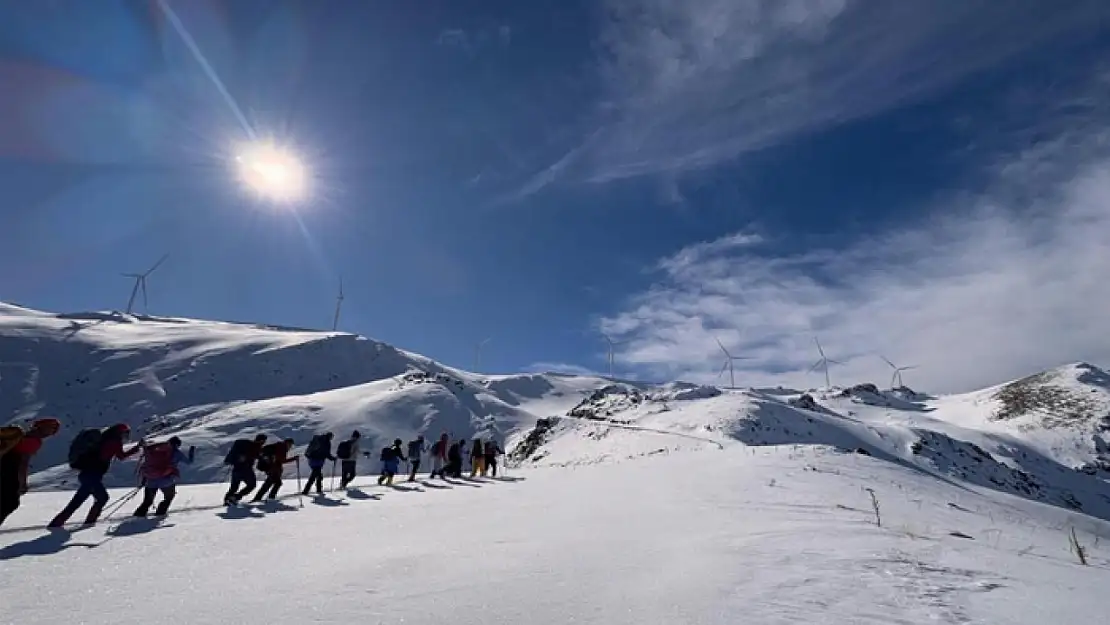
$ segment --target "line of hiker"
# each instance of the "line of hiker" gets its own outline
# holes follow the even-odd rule
[[[195,446],[183,452],[181,439],[175,436],[163,442],[149,443],[141,439],[135,445],[125,449],[131,429],[123,423],[106,428],[81,430],[70,444],[68,458],[70,467],[77,470],[78,487],[69,503],[47,525],[51,528],[62,527],[91,496],[93,503],[84,521],[86,525],[96,524],[109,500],[104,478],[114,460],[124,460],[142,452],[138,470],[140,486],[120,501],[120,506],[141,492],[143,497],[133,516],[146,517],[160,492],[163,498],[154,511],[155,516],[166,516],[175,497],[181,464],[192,464],[195,459]],[[267,444],[268,435],[258,434],[252,439],[237,439],[223,459],[230,472],[230,486],[224,498],[224,505],[236,505],[253,491],[257,485],[256,470],[264,474],[264,481],[251,500],[255,504],[265,498],[276,499],[283,482],[285,465],[296,462],[298,482],[300,478],[300,456],[291,455],[295,440],[288,438]],[[19,507],[21,496],[27,492],[27,479],[30,460],[41,448],[44,440],[58,433],[61,425],[57,419],[44,418],[33,422],[27,430],[14,426],[0,428],[0,524]],[[462,477],[467,444],[465,440],[452,441],[446,432],[429,448],[422,434],[404,446],[400,438],[381,450],[378,485],[392,486],[402,462],[407,462],[408,482],[415,481],[426,452],[431,458],[430,478]],[[328,460],[333,463],[333,480],[336,463],[341,463],[340,489],[346,489],[356,477],[358,456],[370,457],[370,453],[361,451],[361,434],[356,430],[332,450],[334,436],[330,431],[313,436],[304,453],[310,471],[301,493],[308,496],[314,488],[318,496],[323,494],[324,469]],[[505,452],[496,442],[474,439],[469,451],[471,471],[470,477],[497,475],[497,457]]]

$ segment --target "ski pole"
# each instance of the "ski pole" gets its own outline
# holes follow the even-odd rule
[[[296,463],[297,487],[298,498],[300,507],[303,508],[303,496],[301,484],[300,460],[297,456]]]

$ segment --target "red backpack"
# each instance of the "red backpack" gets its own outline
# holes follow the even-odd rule
[[[163,478],[179,474],[173,460],[176,449],[168,442],[164,442],[144,447],[144,457],[141,469],[142,476],[148,480]]]

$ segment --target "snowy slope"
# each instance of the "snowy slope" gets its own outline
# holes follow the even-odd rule
[[[4,622],[38,625],[76,619],[88,624],[207,623],[347,622],[474,625],[535,623],[662,624],[806,623],[810,625],[956,623],[1023,625],[1103,622],[1106,611],[1100,593],[1110,581],[1109,526],[1064,511],[991,492],[970,491],[872,457],[826,453],[816,448],[731,448],[580,468],[516,470],[512,482],[459,482],[411,492],[369,486],[323,500],[284,499],[278,506],[229,511],[209,506],[223,494],[220,486],[185,486],[177,510],[164,521],[111,522],[73,533],[13,528],[0,529],[0,603]],[[29,495],[11,525],[40,525],[65,502],[66,493]],[[1091,566],[1081,566],[1068,549],[1067,531],[1074,525]],[[877,527],[867,487],[880,503],[882,526]]]
[[[645,391],[613,384],[593,394],[562,417],[541,420],[533,430],[515,439],[511,452],[515,461],[540,466],[570,466],[627,460],[647,456],[738,445],[813,446],[872,456],[945,480],[1007,493],[1086,513],[1101,519],[1110,519],[1110,482],[1039,452],[1016,436],[968,428],[938,419],[927,401],[909,401],[900,393],[883,393],[871,385],[799,395],[751,390],[722,392],[712,389],[675,393],[667,389]]]
[[[135,437],[178,435],[201,451],[196,469],[186,478],[193,482],[222,479],[221,459],[232,439],[261,432],[276,436],[290,436],[303,446],[316,431],[331,430],[344,437],[357,428],[368,437],[366,449],[420,432],[437,437],[442,431],[464,437],[480,434],[503,438],[519,427],[529,427],[548,411],[561,412],[578,402],[583,394],[606,383],[596,378],[536,375],[483,377],[445,367],[425,357],[356,335],[279,327],[109,313],[52,314],[6,305],[0,307],[0,421],[18,421],[46,415],[59,417],[68,432],[120,422],[131,424]],[[36,484],[63,484],[72,474],[64,465],[65,443],[48,445],[35,460]],[[133,465],[116,466],[110,479],[119,485],[133,482]]]

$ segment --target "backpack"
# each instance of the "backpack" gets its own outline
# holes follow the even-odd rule
[[[79,471],[93,468],[98,461],[103,439],[103,432],[94,428],[88,428],[80,431],[71,443],[68,452],[68,461],[70,467]]]
[[[5,426],[0,428],[0,456],[15,448],[23,438],[24,432],[19,426]]]
[[[351,455],[351,440],[344,440],[338,444],[336,452],[336,457],[342,460],[346,460],[350,459]]]
[[[277,445],[285,444],[280,442],[264,446],[261,450],[256,465],[258,471],[264,472],[268,472],[276,460]]]
[[[394,455],[394,451],[392,447],[384,447],[381,452],[380,457],[380,461],[384,462],[388,462],[393,459]]]
[[[423,441],[413,440],[408,443],[408,455],[411,457],[418,457],[422,454],[423,448]]]
[[[224,460],[224,465],[236,465],[242,463],[247,458],[252,441],[245,439],[236,439]]]
[[[168,441],[144,447],[144,456],[140,469],[142,477],[148,480],[159,479],[175,475],[179,472],[173,462],[175,449]]]
[[[306,450],[305,455],[306,458],[312,460],[321,460],[327,458],[326,440],[323,435],[316,435],[311,440]]]

